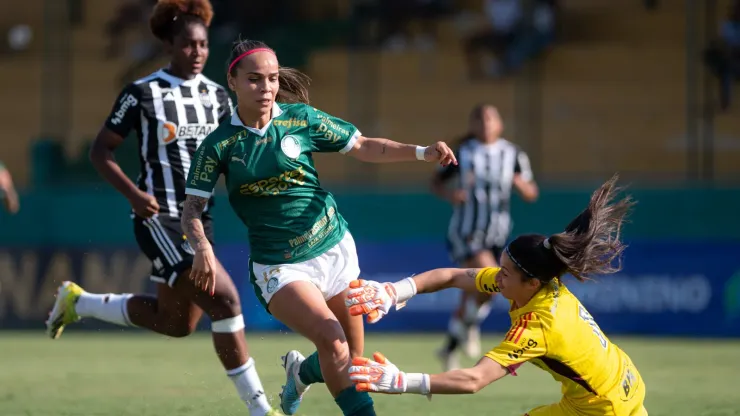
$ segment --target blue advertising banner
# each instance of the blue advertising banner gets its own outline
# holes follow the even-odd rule
[[[740,334],[740,242],[633,242],[626,252],[623,271],[619,274],[595,278],[593,282],[581,283],[568,279],[569,287],[590,311],[604,331],[610,334],[625,334],[730,337]],[[154,288],[148,279],[151,264],[135,247],[119,248],[91,248],[87,250],[65,250],[36,248],[0,250],[0,328],[42,328],[57,286],[62,280],[75,280],[92,292],[152,292]],[[357,242],[363,278],[381,281],[392,281],[433,268],[451,266],[443,243],[426,241]],[[370,331],[442,331],[446,329],[449,316],[460,300],[459,290],[449,290],[440,293],[420,295],[411,300],[406,308],[385,318],[380,323],[366,327]],[[219,246],[216,253],[239,287],[248,330],[275,330],[285,328],[263,310],[256,298],[249,283],[247,267],[248,247],[240,244]],[[489,331],[505,331],[509,325],[507,301],[498,296],[494,303],[494,311],[482,327]]]
[[[623,270],[618,274],[594,278],[592,282],[581,283],[566,277],[568,286],[592,314],[605,332],[615,334],[671,335],[684,336],[740,336],[740,242],[634,242],[625,253]],[[365,244],[359,246],[360,261],[364,278],[382,281],[391,281],[432,268],[449,266],[442,244],[418,243]],[[417,296],[401,312],[390,315],[376,325],[377,330],[400,330],[441,331],[446,329],[449,314],[459,303],[459,295],[455,290]],[[483,330],[504,331],[509,328],[508,301],[497,295],[494,304],[494,311],[483,325]]]

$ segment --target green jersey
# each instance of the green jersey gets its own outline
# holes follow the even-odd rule
[[[333,196],[321,187],[311,152],[334,152],[345,153],[351,150],[360,133],[354,126],[305,104],[274,104],[271,121],[262,129],[245,127],[235,111],[230,123],[223,123],[207,137],[197,149],[188,176],[186,193],[209,199],[220,174],[224,174],[231,207],[248,228],[252,261],[263,264],[277,264],[302,262],[319,256],[338,243],[346,233],[347,223],[338,212]]]

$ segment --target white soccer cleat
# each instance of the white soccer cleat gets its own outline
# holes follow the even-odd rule
[[[285,356],[281,357],[286,373],[286,382],[280,394],[280,409],[287,415],[293,415],[298,409],[302,400],[303,396],[311,386],[305,386],[301,381],[299,375],[300,364],[306,359],[299,351],[291,350]]]
[[[457,356],[455,352],[449,353],[444,347],[438,351],[437,354],[438,359],[440,360],[444,371],[448,371],[453,370],[460,368],[459,361]]]

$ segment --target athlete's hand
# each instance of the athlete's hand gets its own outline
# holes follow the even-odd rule
[[[439,161],[442,166],[446,166],[450,164],[454,164],[457,165],[457,160],[453,152],[446,143],[440,141],[432,145],[427,147],[424,153],[424,161],[430,162]]]
[[[196,286],[201,288],[212,295],[215,293],[216,277],[216,269],[217,261],[214,253],[212,247],[209,246],[198,249],[195,254],[193,263],[190,274],[190,278]]]
[[[136,194],[129,198],[129,201],[134,211],[139,217],[146,218],[150,218],[159,212],[159,205],[154,196],[140,190],[137,190]]]
[[[406,374],[402,372],[381,353],[377,352],[373,354],[373,359],[362,357],[357,357],[353,358],[351,367],[349,368],[350,378],[355,385],[356,390],[362,392],[377,392],[389,394],[400,394],[406,392],[407,386],[407,379]]]
[[[367,314],[367,322],[372,324],[377,322],[384,316],[388,314],[393,305],[397,303],[397,294],[395,288],[392,283],[381,283],[373,281],[360,279],[350,282],[350,289],[345,300],[345,304],[349,309],[351,316],[357,316]]]

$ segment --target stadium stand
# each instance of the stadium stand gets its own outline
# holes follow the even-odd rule
[[[452,18],[439,23],[440,42],[433,53],[348,52],[341,48],[316,51],[309,58],[307,70],[313,78],[312,105],[353,121],[352,100],[366,100],[363,94],[352,98],[349,88],[357,88],[356,68],[377,68],[378,85],[373,88],[377,99],[376,123],[358,126],[369,134],[425,143],[456,138],[464,127],[470,105],[484,100],[498,104],[507,120],[510,135],[515,141],[526,142],[531,152],[541,154],[538,173],[552,178],[599,174],[613,171],[653,173],[657,176],[679,177],[686,167],[685,124],[686,100],[685,16],[682,2],[662,2],[658,9],[647,13],[639,1],[619,2],[604,0],[571,0],[564,3],[559,41],[541,61],[542,136],[538,144],[517,136],[512,118],[517,91],[515,79],[476,83],[467,82],[459,26]],[[102,60],[104,47],[103,28],[115,10],[104,2],[85,1],[84,23],[72,31],[71,123],[67,138],[48,138],[62,141],[67,160],[63,165],[84,163],[84,148],[99,127],[120,87],[116,82],[126,59]],[[0,17],[0,29],[19,23],[28,24],[36,35],[27,51],[0,61],[0,79],[4,80],[3,92],[14,99],[0,103],[7,131],[2,156],[21,184],[29,182],[30,140],[37,140],[42,132],[41,107],[42,99],[43,0],[25,0],[24,6]],[[327,155],[317,155],[324,181],[341,180],[349,175],[373,173],[373,178],[400,184],[426,180],[432,167],[415,164],[385,166],[381,169],[369,168]],[[740,140],[736,135],[740,125],[737,107],[717,116],[715,127],[715,174],[728,175],[740,173]],[[480,9],[480,1],[460,1],[467,8]],[[718,18],[723,16],[729,0],[719,1]],[[341,13],[349,13],[346,7],[336,8]]]

